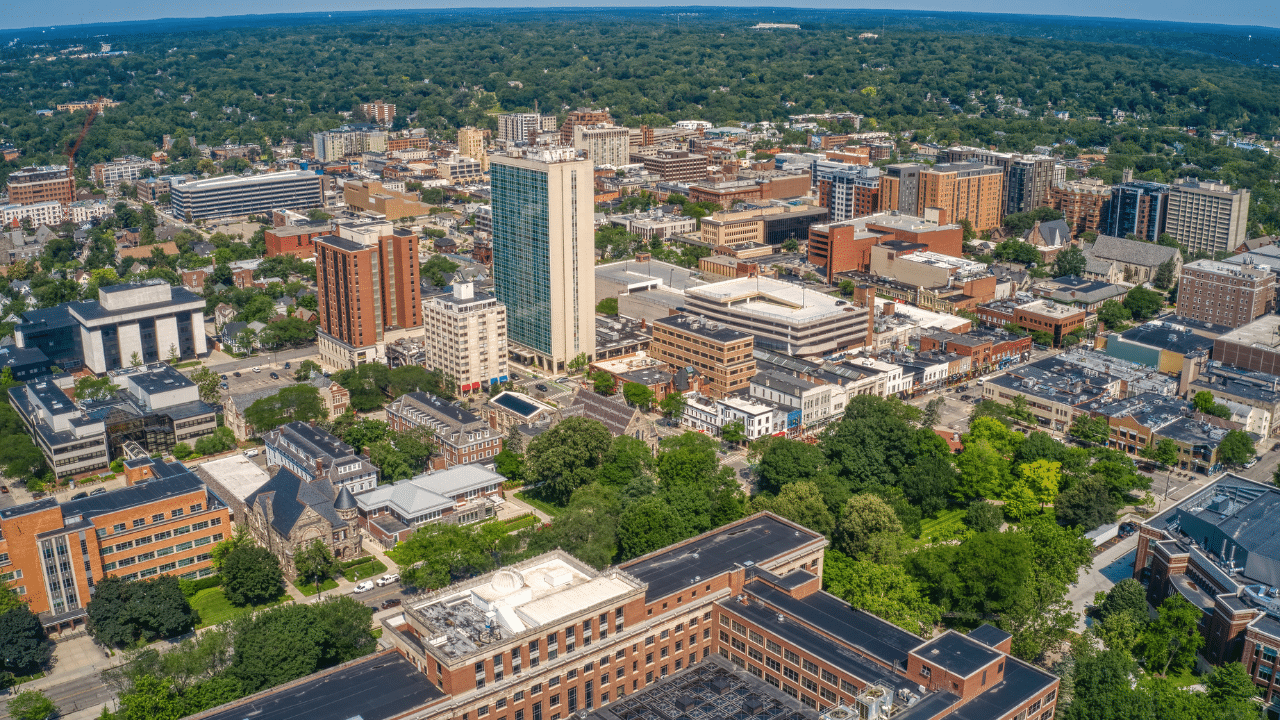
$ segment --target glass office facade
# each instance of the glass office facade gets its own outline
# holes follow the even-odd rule
[[[552,353],[551,283],[548,187],[548,175],[544,172],[495,162],[491,164],[493,241],[493,273],[496,297],[507,306],[507,331],[509,340],[544,353]]]

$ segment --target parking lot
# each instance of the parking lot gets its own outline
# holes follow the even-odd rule
[[[296,369],[296,364],[291,363],[292,367],[288,369],[283,368],[283,362],[276,365],[260,365],[261,372],[255,373],[250,369],[223,373],[227,378],[223,381],[229,386],[223,391],[224,396],[235,396],[270,388],[282,388],[295,383],[294,376]],[[270,377],[273,372],[279,377],[275,380]],[[240,372],[240,377],[235,377],[235,372]]]

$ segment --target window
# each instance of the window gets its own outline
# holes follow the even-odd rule
[[[196,503],[191,505],[189,509],[192,514],[197,513],[202,511],[203,507],[202,503]]]
[[[550,678],[548,682],[548,687],[555,687],[560,684],[561,680],[559,676],[555,676]]]
[[[171,510],[170,517],[174,518],[183,517],[184,511],[180,508]]]
[[[731,625],[734,632],[742,635],[746,635],[746,629],[744,625],[736,621],[732,621]]]
[[[834,674],[830,672],[825,669],[821,670],[821,677],[823,681],[830,684],[834,686],[838,686],[838,678]]]
[[[799,681],[799,675],[797,671],[792,668],[788,667],[783,667],[783,675],[788,679],[794,681]]]
[[[807,659],[802,661],[802,666],[805,671],[811,673],[815,675],[819,674],[819,669],[817,665]]]
[[[144,526],[146,522],[144,518],[141,518],[132,520],[132,528],[136,528]]]
[[[531,686],[529,693],[532,695],[540,694],[542,691],[542,683],[536,683]]]
[[[824,687],[819,690],[821,698],[824,700],[831,703],[835,703],[837,701],[837,697],[835,693],[828,689]]]
[[[920,670],[920,675],[927,678],[931,676],[931,669],[927,666],[922,666]]]
[[[1265,662],[1274,663],[1277,657],[1277,649],[1263,645],[1262,657]]]
[[[151,520],[153,523],[157,523],[161,522],[165,519],[165,515],[162,513],[158,513],[151,516]]]
[[[487,706],[482,706],[477,709],[476,713],[478,717],[483,717],[489,715],[489,706],[485,705]]]
[[[840,686],[842,691],[849,694],[855,694],[858,692],[857,687],[850,682],[842,679],[840,682]]]
[[[793,664],[799,664],[800,660],[799,656],[795,653],[788,649],[785,649],[783,653],[785,659],[789,662]]]
[[[758,633],[754,631],[749,631],[748,636],[749,640],[753,643],[758,644],[763,644],[763,637]]]
[[[118,523],[113,526],[113,532],[121,532],[125,531],[126,527],[125,523]]]
[[[495,709],[502,709],[506,707],[507,702],[506,698],[498,698],[495,703]]]
[[[804,676],[801,680],[801,685],[805,688],[811,691],[818,691],[818,686],[814,681]]]
[[[769,657],[765,657],[764,661],[767,667],[772,670],[776,671],[780,670],[781,666],[780,662],[773,658]]]
[[[771,652],[777,654],[781,654],[781,648],[779,644],[771,640],[767,640],[765,643],[766,648]]]
[[[550,696],[549,705],[551,707],[557,707],[560,703],[560,694],[554,694]]]

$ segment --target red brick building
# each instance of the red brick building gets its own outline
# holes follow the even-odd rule
[[[896,240],[923,245],[919,249],[955,257],[962,257],[963,229],[958,225],[947,224],[945,214],[929,209],[923,218],[884,212],[834,223],[809,226],[808,262],[826,268],[827,282],[833,282],[837,274],[844,272],[869,272],[871,267],[871,249],[882,242]]]
[[[319,237],[330,234],[333,230],[331,224],[321,226],[287,226],[268,229],[265,231],[266,257],[273,257],[283,254],[290,254],[302,259],[308,259],[314,257],[314,240]]]

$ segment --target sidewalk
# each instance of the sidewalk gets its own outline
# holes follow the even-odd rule
[[[118,651],[113,657],[94,641],[88,633],[79,633],[57,643],[55,650],[56,663],[45,677],[23,683],[15,688],[18,692],[29,690],[43,690],[85,677],[96,676],[104,670],[120,665],[125,661],[125,653]]]

